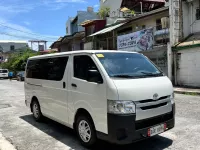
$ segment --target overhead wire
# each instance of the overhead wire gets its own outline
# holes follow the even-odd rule
[[[47,39],[47,38],[52,40],[56,40],[58,38],[56,37],[54,38],[50,36],[40,35],[36,33],[28,32],[18,29],[8,26],[0,22],[0,26],[1,26],[14,30],[24,33],[32,35],[37,36],[38,39],[38,37],[41,38],[46,38]],[[36,38],[35,37],[35,39],[36,39]],[[47,41],[48,41],[49,40],[47,40]]]

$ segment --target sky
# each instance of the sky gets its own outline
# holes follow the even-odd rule
[[[94,7],[94,11],[98,11],[99,7],[99,0],[0,0],[0,40],[25,40],[25,41],[37,39],[41,40],[45,40],[49,41],[47,46],[50,46],[52,42],[58,39],[58,37],[65,35],[65,30],[67,18],[76,16],[78,10],[86,10],[88,5]]]

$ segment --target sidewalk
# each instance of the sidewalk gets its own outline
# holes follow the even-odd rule
[[[188,88],[178,87],[174,87],[174,92],[179,94],[183,94],[194,95],[199,95],[200,97],[200,89],[192,88]]]
[[[0,150],[16,150],[16,149],[10,142],[5,139],[5,136],[4,138],[1,132],[0,133]]]

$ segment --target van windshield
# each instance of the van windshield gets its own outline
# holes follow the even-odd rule
[[[8,70],[0,70],[0,73],[8,73]]]
[[[102,53],[96,54],[97,58],[99,59],[101,63],[104,67],[110,77],[129,78],[143,78],[150,77],[163,76],[163,73],[159,70],[157,69],[155,65],[150,62],[146,57],[141,54],[135,53],[109,53],[105,52],[107,53]]]

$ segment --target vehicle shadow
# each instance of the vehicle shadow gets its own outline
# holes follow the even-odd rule
[[[75,132],[71,129],[54,121],[47,118],[46,117],[42,123],[39,123],[34,120],[32,115],[26,115],[19,117],[22,119],[33,126],[37,128],[43,132],[54,138],[59,141],[68,146],[71,147],[71,150],[81,150],[86,149],[82,146],[81,146],[79,142]],[[146,140],[145,140],[135,143],[128,145],[122,145],[124,146],[111,144],[110,143],[103,141],[99,141],[96,147],[93,148],[93,150],[104,150],[109,149],[122,150],[126,149],[127,150],[161,150],[166,148],[172,145],[173,141],[170,139],[158,135]]]

